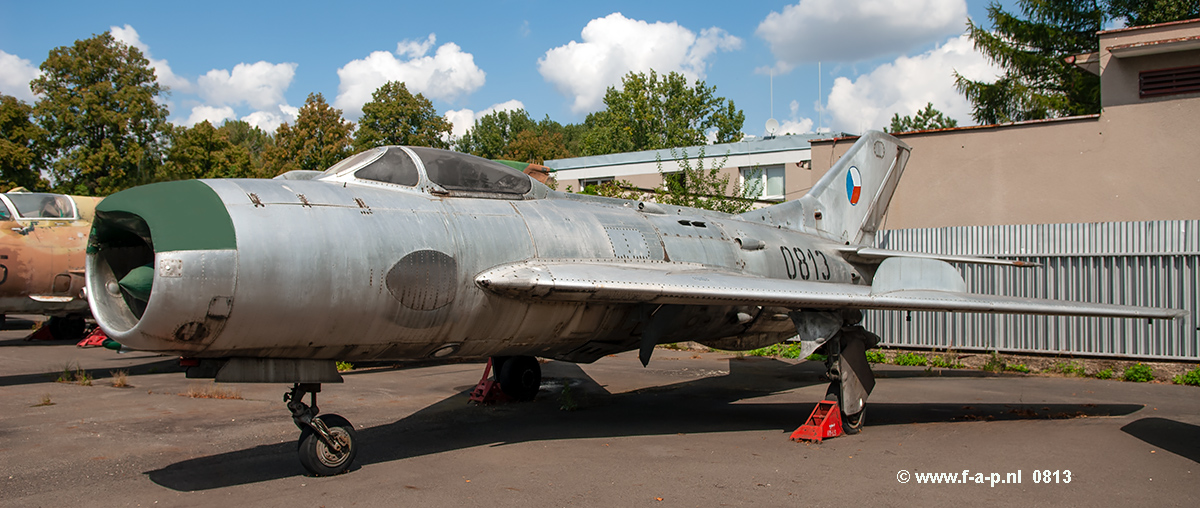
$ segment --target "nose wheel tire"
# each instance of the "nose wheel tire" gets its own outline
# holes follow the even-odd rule
[[[310,428],[303,428],[298,445],[298,455],[303,466],[312,474],[318,476],[330,476],[340,474],[347,471],[350,467],[357,453],[356,438],[353,426],[344,418],[335,414],[328,414],[313,419],[320,420],[328,429],[329,436],[337,443],[340,450],[327,445],[325,441]]]
[[[540,365],[536,358],[531,356],[514,356],[506,358],[500,366],[496,378],[503,393],[513,399],[519,401],[530,401],[534,399],[540,387],[541,379]]]

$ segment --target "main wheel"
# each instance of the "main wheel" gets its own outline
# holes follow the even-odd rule
[[[357,450],[353,426],[344,418],[334,413],[317,417],[326,425],[332,438],[341,446],[341,450],[337,451],[331,448],[310,428],[303,428],[298,445],[298,455],[303,466],[311,473],[316,476],[330,476],[340,474],[348,470],[356,456]]]
[[[47,321],[52,337],[56,340],[81,340],[86,324],[82,318],[75,316],[69,316],[67,317],[52,317]]]
[[[865,421],[865,407],[857,413],[851,415],[843,412],[841,414],[843,433],[847,435],[853,435],[861,432]],[[839,383],[835,381],[827,388],[827,393],[824,400],[833,401],[837,401],[840,411],[842,407],[841,394],[841,387]]]
[[[534,399],[540,387],[541,377],[540,365],[535,357],[529,356],[513,356],[506,359],[500,367],[496,378],[500,385],[501,390],[504,394],[517,401],[530,401]]]

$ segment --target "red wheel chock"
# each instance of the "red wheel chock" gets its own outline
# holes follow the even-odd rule
[[[472,391],[469,397],[469,402],[475,402],[481,404],[488,404],[500,402],[507,402],[511,400],[507,395],[503,393],[498,382],[491,374],[493,367],[493,363],[491,358],[489,358],[484,371],[483,376],[478,384]]]
[[[803,440],[820,442],[824,439],[839,436],[843,434],[840,408],[836,401],[820,401],[806,422],[791,434],[790,439],[794,441]]]

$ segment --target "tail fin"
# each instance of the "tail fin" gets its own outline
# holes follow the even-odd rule
[[[873,243],[875,234],[881,223],[908,159],[911,148],[897,138],[879,131],[869,131],[858,139],[845,155],[799,200],[747,212],[743,215],[752,220],[761,220],[790,227],[800,226],[821,232],[844,243],[858,245]]]

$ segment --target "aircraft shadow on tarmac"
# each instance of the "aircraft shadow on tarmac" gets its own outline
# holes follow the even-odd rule
[[[821,377],[825,367],[813,362],[794,364],[771,359],[730,360],[728,374],[705,377],[680,383],[615,394],[606,391],[574,364],[554,362],[543,365],[543,390],[536,402],[478,408],[467,404],[467,391],[440,401],[394,423],[358,430],[360,446],[356,467],[461,449],[548,440],[770,430],[780,432],[781,441],[807,417],[817,401],[789,403],[732,403],[787,390],[826,383]],[[299,476],[305,473],[295,457],[296,443],[290,441],[182,461],[145,474],[158,485],[180,491],[198,491]],[[1127,404],[1063,404],[1043,405],[1009,404],[872,404],[866,426],[936,422],[1039,419],[1131,414],[1144,406]],[[562,384],[568,384],[581,409],[569,412],[559,410]]]
[[[1200,463],[1200,426],[1185,423],[1163,418],[1150,417],[1137,420],[1122,427],[1122,431],[1147,443],[1196,462]]]
[[[177,357],[147,358],[145,363],[111,368],[97,368],[91,367],[83,369],[90,374],[93,381],[103,380],[112,377],[112,372],[116,370],[125,371],[128,376],[182,372],[183,368],[179,366],[179,361]],[[53,372],[46,372],[0,376],[0,386],[11,386],[44,383],[53,383],[66,369],[72,372],[78,368],[78,364],[74,362],[64,362],[61,369]]]

